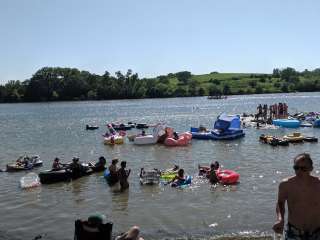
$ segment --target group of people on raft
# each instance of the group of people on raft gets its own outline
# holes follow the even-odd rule
[[[263,105],[263,107],[260,103],[257,108],[257,113],[255,116],[256,120],[263,120],[263,121],[271,124],[273,119],[283,118],[287,118],[288,116],[288,105],[285,103],[276,103],[269,106],[266,104]]]

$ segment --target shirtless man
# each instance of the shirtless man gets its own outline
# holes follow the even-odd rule
[[[119,180],[120,184],[120,190],[123,191],[127,189],[128,188],[129,188],[128,178],[130,174],[131,170],[132,169],[126,170],[126,161],[123,161],[120,163],[121,167],[118,171]]]
[[[313,240],[320,239],[320,182],[319,178],[309,175],[313,169],[313,162],[309,154],[303,153],[294,158],[294,168],[296,176],[291,177],[282,181],[279,186],[278,199],[276,211],[277,215],[277,220],[272,229],[277,233],[282,234],[284,229],[285,204],[287,201],[288,211],[288,222],[285,237],[286,240]]]

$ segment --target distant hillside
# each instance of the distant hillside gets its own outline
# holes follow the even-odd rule
[[[299,72],[292,68],[274,69],[272,74],[240,73],[223,73],[213,72],[209,74],[197,75],[193,75],[191,72],[185,71],[159,76],[155,78],[146,78],[140,79],[137,74],[129,70],[124,74],[119,71],[113,76],[107,71],[102,75],[93,74],[87,71],[81,71],[75,68],[45,67],[36,72],[31,78],[25,81],[13,80],[0,87],[0,102],[52,101],[81,100],[127,99],[140,98],[185,97],[192,96],[247,94],[293,92],[320,91],[320,69],[318,68],[312,71],[307,71]]]

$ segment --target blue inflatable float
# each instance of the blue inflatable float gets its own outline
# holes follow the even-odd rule
[[[191,127],[191,130],[192,138],[197,139],[202,139],[223,140],[230,140],[239,138],[245,136],[245,134],[241,128],[241,123],[240,118],[238,115],[234,115],[230,116],[226,114],[221,114],[215,122],[214,125],[214,129],[209,131],[200,131],[200,129]]]
[[[313,127],[320,128],[320,119],[316,119],[313,124]]]
[[[301,124],[299,120],[291,119],[277,119],[273,120],[273,125],[278,126],[284,127],[287,128],[296,128],[300,127],[300,123]]]
[[[104,175],[104,178],[108,180],[110,177],[110,173],[108,169],[107,168],[104,172],[103,177]]]
[[[172,187],[177,187],[175,188],[184,187],[191,184],[192,180],[192,176],[187,176],[184,181],[178,181],[171,184]]]

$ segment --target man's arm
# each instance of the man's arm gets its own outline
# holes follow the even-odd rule
[[[287,195],[286,186],[285,182],[281,182],[283,183],[280,183],[279,188],[278,197],[277,206],[276,210],[277,216],[278,221],[284,221],[285,208],[285,204],[287,199]]]
[[[282,182],[279,186],[278,197],[276,208],[277,220],[278,221],[274,224],[273,229],[276,233],[282,233],[284,228],[284,224],[285,208],[285,204],[287,200],[286,182]]]

